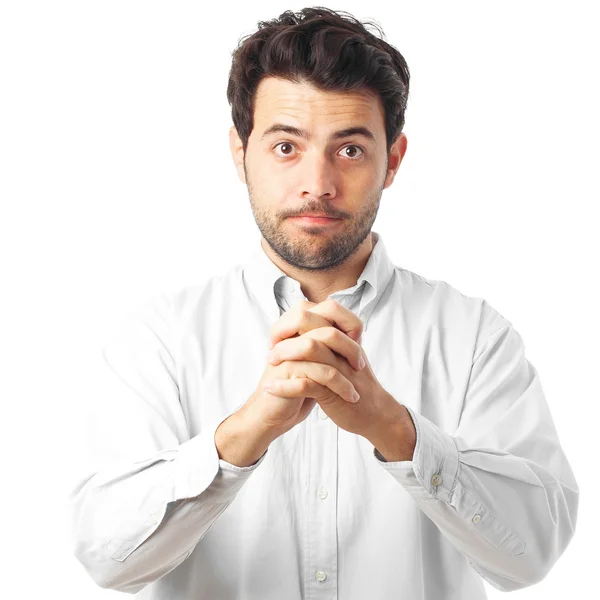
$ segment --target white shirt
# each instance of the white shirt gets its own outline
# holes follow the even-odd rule
[[[258,600],[339,599],[475,600],[486,598],[483,580],[502,591],[514,590],[539,582],[562,554],[574,534],[578,507],[578,486],[558,439],[537,371],[525,356],[523,340],[513,325],[482,299],[465,296],[444,281],[430,280],[391,263],[380,235],[373,232],[376,244],[356,285],[329,296],[361,317],[364,324],[362,346],[380,383],[396,400],[409,408],[418,436],[412,461],[386,462],[366,439],[337,427],[317,405],[307,419],[274,441],[257,463],[243,469],[219,459],[214,440],[215,429],[253,394],[265,368],[271,327],[288,308],[305,298],[298,282],[285,275],[257,244],[248,260],[203,283],[156,295],[117,329],[103,348],[105,375],[93,384],[88,461],[69,497],[75,555],[96,584],[151,600],[254,599]]]

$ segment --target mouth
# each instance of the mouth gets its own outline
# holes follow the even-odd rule
[[[299,224],[311,225],[332,226],[340,223],[342,219],[323,216],[310,216],[304,216],[290,217],[291,220]]]

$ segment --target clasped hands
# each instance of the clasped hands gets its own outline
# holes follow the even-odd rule
[[[310,389],[315,389],[315,379],[334,378],[337,370],[343,375],[337,389],[344,397],[323,386],[316,401],[324,412],[341,428],[372,440],[388,425],[397,423],[406,416],[406,409],[385,391],[373,373],[367,357],[360,344],[363,324],[355,314],[330,298],[318,304],[308,301],[301,301],[283,315],[271,329],[271,352],[267,359],[270,364],[278,365],[285,361],[302,361],[302,377],[295,375],[285,379],[280,378],[270,379],[263,384],[263,389],[274,395],[292,398],[311,397]],[[354,403],[349,401],[352,390],[358,392],[360,399]]]

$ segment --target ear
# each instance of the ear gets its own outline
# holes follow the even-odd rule
[[[404,133],[400,133],[398,137],[390,149],[388,169],[383,189],[387,188],[392,184],[407,149],[407,137]]]
[[[247,184],[244,169],[244,153],[242,141],[238,134],[237,129],[233,125],[229,131],[230,148],[232,156],[237,172],[238,176],[242,183]]]

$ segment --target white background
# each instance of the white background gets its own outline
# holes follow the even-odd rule
[[[0,193],[1,309],[2,484],[3,596],[9,598],[117,598],[122,594],[97,588],[73,556],[63,501],[85,442],[77,427],[107,330],[154,293],[198,282],[246,258],[239,251],[260,239],[244,185],[238,180],[229,151],[228,130],[232,123],[226,90],[231,54],[241,36],[256,31],[256,23],[305,6],[297,3],[229,3],[112,1],[34,2],[12,0],[0,3]],[[598,260],[599,144],[598,41],[594,2],[406,2],[395,0],[326,5],[381,24],[387,40],[404,54],[413,75],[405,128],[409,148],[394,184],[384,192],[374,229],[382,234],[395,264],[429,278],[445,280],[467,295],[482,297],[513,323],[526,342],[528,357],[538,370],[563,445],[581,487],[578,533],[545,581],[510,596],[525,600],[556,598],[596,589],[598,518],[593,512],[600,490],[598,470]],[[491,599],[505,596],[486,584]]]

